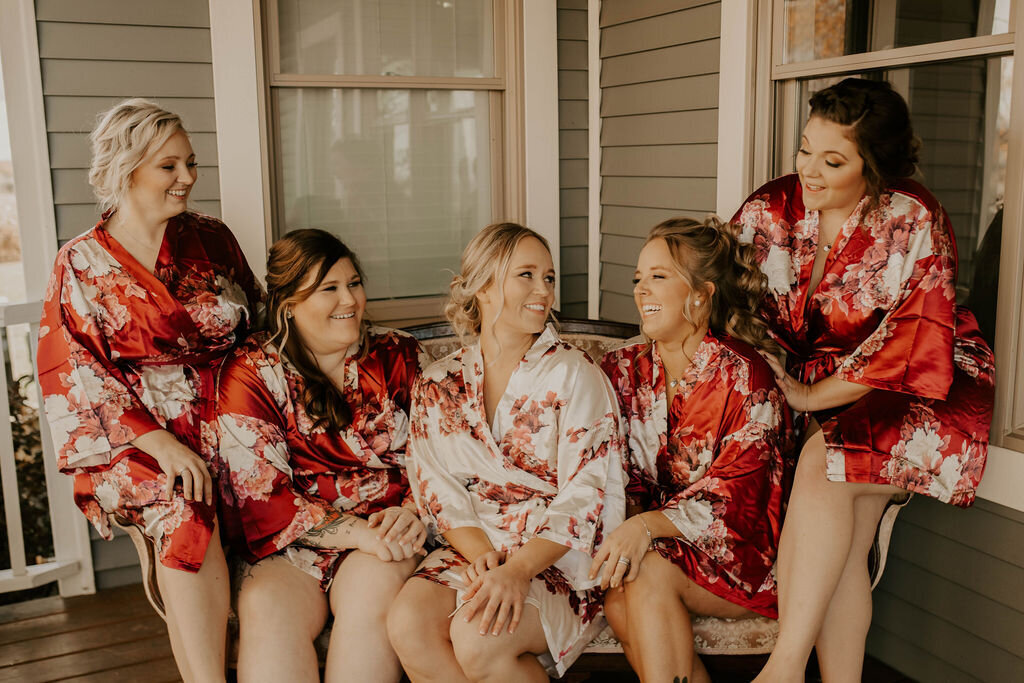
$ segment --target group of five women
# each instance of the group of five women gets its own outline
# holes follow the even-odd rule
[[[993,393],[993,360],[970,315],[955,304],[956,246],[943,208],[912,176],[918,153],[904,101],[884,82],[850,79],[814,95],[793,174],[755,191],[729,223],[672,218],[652,229],[638,257],[633,290],[643,334],[595,361],[560,337],[552,318],[556,277],[547,241],[528,228],[505,222],[486,227],[467,245],[444,312],[464,346],[431,365],[413,337],[368,322],[363,273],[356,255],[333,235],[312,229],[290,232],[270,248],[264,294],[224,224],[186,209],[196,174],[192,145],[178,117],[144,100],[129,100],[108,111],[93,133],[92,182],[104,212],[98,225],[61,248],[44,306],[38,357],[40,382],[61,468],[74,476],[76,501],[101,534],[111,535],[109,516],[141,526],[154,542],[173,653],[185,680],[222,680],[230,589],[222,541],[243,566],[238,587],[239,680],[317,680],[319,666],[313,644],[331,614],[335,618],[324,671],[328,680],[413,681],[542,680],[563,674],[608,619],[642,681],[709,680],[692,644],[691,615],[779,618],[780,639],[758,680],[797,682],[814,647],[826,681],[858,681],[871,608],[866,556],[887,501],[911,491],[963,506],[971,504],[984,466]]]

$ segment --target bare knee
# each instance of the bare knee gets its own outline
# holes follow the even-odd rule
[[[312,642],[324,627],[327,616],[327,599],[318,589],[308,595],[295,595],[288,586],[269,579],[257,580],[247,580],[243,582],[238,597],[238,613],[241,638],[249,639],[272,634],[274,638],[284,638],[290,640],[298,638]]]
[[[508,658],[516,658],[520,654],[509,650],[509,638],[505,633],[499,636],[479,635],[477,623],[467,624],[460,619],[453,619],[450,635],[456,659],[467,678],[472,681],[484,680],[490,677],[491,672],[507,668]]]
[[[447,631],[446,626],[438,629],[431,616],[436,610],[423,593],[418,591],[415,583],[408,583],[392,602],[386,616],[386,629],[392,647],[403,661],[416,661],[429,655],[432,649],[437,648],[439,639],[443,639]]]
[[[606,593],[604,604],[604,611],[606,618],[614,633],[617,639],[624,644],[628,642],[629,636],[625,599],[623,591],[613,590]]]

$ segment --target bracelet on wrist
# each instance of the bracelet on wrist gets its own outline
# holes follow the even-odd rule
[[[636,516],[643,526],[646,533],[649,541],[647,550],[649,551],[653,550],[654,546],[653,541],[653,535],[644,519],[643,520],[642,514]]]

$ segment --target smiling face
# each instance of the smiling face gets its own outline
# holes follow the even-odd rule
[[[499,334],[528,335],[538,334],[543,330],[554,301],[555,289],[555,274],[551,255],[540,241],[532,237],[526,237],[518,242],[511,256],[508,270],[500,286],[494,281],[476,293],[482,320],[481,331],[493,329]]]
[[[696,326],[686,317],[699,315],[702,310],[707,311],[706,293],[695,292],[679,272],[666,239],[654,238],[641,249],[634,278],[634,299],[641,318],[642,330],[647,337],[655,341],[670,343],[681,342],[694,333]]]
[[[360,339],[361,327],[366,305],[366,294],[358,272],[350,259],[342,258],[332,266],[318,287],[304,300],[291,304],[289,310],[294,316],[292,322],[303,346],[315,357],[346,351]],[[305,279],[299,291],[304,290],[313,284],[318,269],[314,269]]]
[[[187,201],[197,177],[195,156],[188,137],[184,131],[178,129],[159,149],[151,150],[132,174],[130,186],[122,201],[122,205],[132,213],[154,223],[162,222],[183,212],[187,207]]]
[[[796,169],[802,185],[804,206],[809,210],[833,211],[846,217],[852,212],[866,191],[866,182],[863,175],[864,163],[853,140],[848,137],[849,127],[813,115],[805,127],[796,160]]]

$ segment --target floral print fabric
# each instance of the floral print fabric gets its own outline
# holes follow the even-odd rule
[[[777,595],[773,571],[786,501],[793,472],[791,414],[766,362],[746,343],[708,332],[680,381],[672,405],[668,406],[665,373],[656,347],[634,342],[605,355],[601,365],[611,380],[628,427],[629,497],[644,510],[660,510],[680,531],[679,537],[658,539],[656,551],[680,567],[691,580],[720,597],[769,617],[777,619]]]
[[[67,243],[59,252],[43,305],[37,360],[44,405],[61,471],[76,475],[76,501],[103,536],[112,537],[106,514],[115,512],[144,527],[154,539],[163,564],[193,571],[200,566],[207,544],[193,542],[197,532],[186,528],[192,523],[203,526],[207,540],[215,518],[208,505],[183,500],[178,493],[169,501],[162,492],[166,479],[154,460],[129,444],[137,437],[163,427],[206,460],[216,476],[210,427],[215,374],[220,362],[246,331],[262,295],[233,235],[215,218],[187,212],[169,220],[153,273],[145,269],[105,230],[105,218],[91,230]]]
[[[405,470],[405,454],[408,437],[410,392],[425,357],[415,339],[394,329],[372,328],[367,332],[365,354],[356,344],[346,358],[343,394],[352,412],[352,423],[342,431],[314,428],[303,403],[304,379],[263,333],[255,335],[230,356],[221,374],[217,409],[221,458],[229,485],[222,516],[226,539],[248,561],[252,563],[278,552],[318,580],[325,592],[346,552],[302,547],[299,539],[324,520],[329,507],[363,518],[391,506],[413,505]]]
[[[956,246],[946,213],[936,199],[921,185],[907,179],[882,193],[877,206],[869,210],[865,197],[846,221],[826,259],[822,281],[810,292],[810,279],[818,238],[818,212],[804,210],[798,176],[790,175],[771,182],[753,193],[733,219],[741,227],[741,241],[752,242],[770,286],[761,310],[776,338],[787,349],[789,370],[801,381],[813,383],[831,375],[875,390],[852,405],[816,414],[827,444],[828,476],[831,480],[890,484],[963,507],[972,504],[986,459],[994,391],[994,359],[971,314],[955,303]]]
[[[618,409],[609,382],[585,353],[562,341],[550,325],[531,347],[513,373],[495,411],[493,426],[487,423],[483,395],[484,365],[478,344],[464,348],[429,367],[415,389],[410,440],[410,477],[414,496],[431,531],[438,535],[455,528],[476,527],[484,532],[495,549],[512,553],[536,536],[564,545],[570,550],[534,580],[527,602],[538,608],[550,651],[541,660],[553,675],[562,675],[603,624],[598,618],[602,598],[587,575],[595,549],[624,516],[624,474]],[[460,595],[466,590],[458,571],[467,561],[449,547],[430,553],[415,574],[450,587]]]

